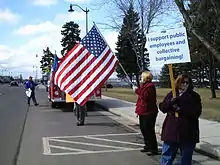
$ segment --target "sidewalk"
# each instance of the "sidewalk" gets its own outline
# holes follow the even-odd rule
[[[196,150],[207,154],[216,157],[220,160],[220,123],[203,119],[200,119],[200,143],[196,145]],[[125,118],[131,121],[131,124],[139,124],[138,118],[137,118],[135,112],[134,114],[135,108],[135,104],[133,103],[104,96],[102,96],[102,99],[96,102],[100,105],[105,108],[109,111],[115,114]],[[166,115],[162,114],[164,113],[159,112],[158,115],[156,125],[156,133],[160,135],[161,130],[164,119]],[[157,141],[160,142],[160,141],[161,140]]]

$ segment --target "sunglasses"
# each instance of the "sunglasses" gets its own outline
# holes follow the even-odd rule
[[[181,84],[187,84],[188,86],[189,82],[187,81],[182,81]]]

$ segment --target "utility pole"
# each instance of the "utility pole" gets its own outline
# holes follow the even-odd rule
[[[37,79],[38,78],[38,67],[36,63],[36,74],[35,74],[35,82]],[[36,54],[36,61],[38,60],[38,54]],[[37,62],[36,62],[37,63]]]

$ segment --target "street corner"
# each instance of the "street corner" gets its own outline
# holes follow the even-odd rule
[[[49,137],[44,137],[42,138],[43,148],[43,155],[51,156],[68,155],[73,155],[94,154],[100,154],[107,153],[120,152],[124,152],[140,150],[140,148],[143,148],[143,145],[140,139],[136,138],[139,133],[126,133],[122,134],[105,134],[93,135],[71,136]]]

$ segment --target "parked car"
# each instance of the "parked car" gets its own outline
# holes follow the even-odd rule
[[[19,86],[17,82],[15,81],[11,81],[10,84],[10,86]]]

